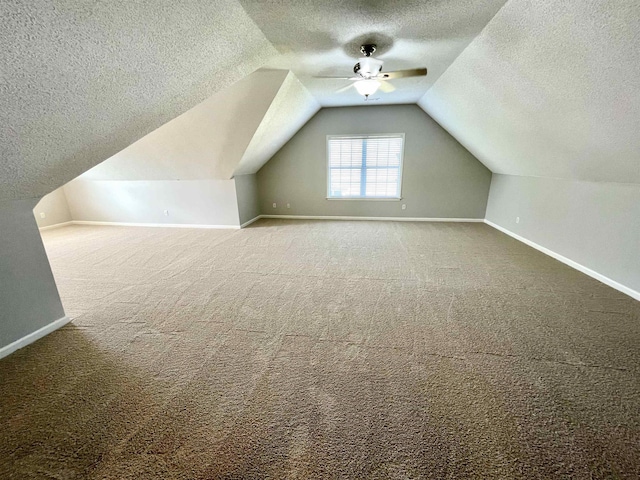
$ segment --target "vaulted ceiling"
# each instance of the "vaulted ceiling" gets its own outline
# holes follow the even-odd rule
[[[559,0],[510,0],[472,43],[463,52],[418,103],[493,172],[507,174],[640,184],[640,3],[636,0],[618,0],[611,2],[596,0],[565,1]]]
[[[313,78],[318,75],[352,76],[354,65],[362,55],[359,50],[362,44],[373,43],[379,47],[374,56],[384,61],[383,71],[390,71],[407,68],[428,67],[427,78],[407,78],[394,81],[397,91],[378,95],[375,104],[416,103],[420,98],[485,26],[507,0],[403,0],[330,0],[326,1],[302,0],[283,0],[266,2],[262,0],[239,0],[247,12],[281,54],[268,62],[269,67],[291,69],[323,107],[330,106],[363,105],[363,98],[353,88],[345,92],[335,92],[350,82],[342,80]]]
[[[396,92],[377,94],[380,103],[417,103],[493,171],[500,173],[620,182],[640,182],[640,3],[635,0],[613,2],[548,0],[495,0],[371,1],[355,0],[326,2],[235,0],[168,2],[57,0],[50,2],[14,1],[0,3],[0,93],[0,200],[41,196],[131,145],[173,119],[193,124],[199,112],[209,119],[224,112],[226,125],[216,123],[208,128],[246,134],[230,156],[222,149],[205,168],[205,162],[167,175],[226,176],[254,172],[322,106],[361,105],[364,100],[352,90],[336,93],[347,82],[313,78],[317,75],[350,75],[361,43],[375,42],[386,71],[424,66],[430,70],[427,78],[395,80]],[[240,101],[251,114],[233,112],[221,98],[243,87],[253,92]],[[150,169],[146,158],[131,169],[146,172],[169,159],[156,154]],[[185,139],[174,138],[177,143],[163,144],[170,152],[181,152]],[[208,152],[220,147],[209,139],[200,145]]]

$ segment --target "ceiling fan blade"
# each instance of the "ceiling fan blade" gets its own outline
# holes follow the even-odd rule
[[[336,93],[341,93],[346,91],[350,89],[353,85],[354,84],[350,84],[348,85],[337,90],[336,89]]]
[[[396,89],[392,84],[386,81],[382,80],[381,82],[380,80],[380,87],[379,87],[382,92],[389,93],[395,91]]]
[[[335,76],[314,76],[313,78],[331,79],[335,79],[352,80],[353,78],[354,77]]]
[[[427,68],[418,68],[416,69],[412,69],[402,70],[391,72],[387,72],[379,74],[377,78],[384,79],[392,79],[409,77],[426,76],[427,74]]]

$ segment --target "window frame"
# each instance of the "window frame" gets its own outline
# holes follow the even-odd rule
[[[326,150],[325,154],[326,160],[326,200],[366,201],[398,201],[402,200],[403,169],[404,165],[405,133],[383,133],[379,134],[330,134],[326,135]],[[398,196],[391,197],[353,196],[343,197],[331,196],[331,170],[329,154],[330,150],[330,140],[334,138],[352,138],[357,139],[380,138],[390,138],[389,137],[402,138],[402,147],[400,151],[400,163],[398,173],[399,177],[398,188]]]

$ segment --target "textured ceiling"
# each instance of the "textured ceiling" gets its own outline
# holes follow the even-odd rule
[[[159,139],[154,155],[134,166],[121,159],[122,173],[108,173],[117,179],[134,173],[149,178],[224,178],[257,170],[320,106],[363,105],[363,99],[353,90],[336,93],[348,81],[313,79],[314,75],[349,75],[362,43],[377,42],[385,71],[425,66],[430,70],[426,79],[396,79],[396,92],[376,94],[377,103],[418,103],[495,173],[640,183],[640,4],[635,0],[603,1],[517,0],[416,0],[400,1],[356,0],[319,2],[284,0],[228,0],[171,2],[74,0],[35,1],[9,0],[0,2],[0,200],[42,196],[130,145],[226,87],[248,88],[252,93],[235,97],[244,107],[224,109],[224,128],[209,122],[210,130],[230,133],[214,147],[205,141],[192,147],[205,147],[195,169],[189,162],[172,172],[170,154],[184,155],[184,143],[172,138]],[[284,70],[267,74],[271,80],[255,82],[244,77],[262,66]],[[201,119],[204,125],[226,103],[219,97]]]
[[[83,174],[82,178],[90,180],[173,180],[230,179],[289,73],[285,70],[265,70],[261,69],[217,93],[201,103],[142,138],[110,158]]]
[[[640,2],[633,0],[606,2],[599,0],[566,1],[554,0],[510,0],[421,100],[419,104],[494,173],[602,181],[640,183]]]
[[[322,106],[362,105],[364,100],[354,89],[341,93],[335,92],[350,82],[342,80],[313,79],[313,75],[351,75],[362,43],[373,42],[379,45],[378,58],[385,60],[384,71],[427,66],[429,73],[425,79],[401,79],[394,81],[397,91],[390,93],[379,92],[374,96],[380,99],[370,104],[403,103],[416,103],[434,82],[504,4],[506,0],[410,0],[406,1],[350,0],[315,1],[310,0],[239,0],[245,9],[282,55],[268,63],[269,67],[291,69]]]
[[[270,60],[276,52],[260,30],[235,0],[189,1],[182,2],[130,0],[112,0],[105,2],[94,0],[58,0],[54,1],[4,0],[0,7],[0,199],[41,196],[109,157],[222,88],[242,78]]]

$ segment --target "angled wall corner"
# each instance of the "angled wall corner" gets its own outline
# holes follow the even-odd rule
[[[288,75],[288,71],[261,69],[213,96],[138,141],[66,185],[65,189],[73,221],[137,224],[224,226],[240,226],[235,180],[230,177],[265,118]]]
[[[234,177],[237,199],[237,203],[240,227],[242,227],[250,223],[260,215],[260,207],[258,195],[257,176],[254,174],[248,174],[246,175],[238,175]]]
[[[415,104],[454,139],[455,139],[458,144],[464,148],[477,160],[486,168],[493,173],[487,162],[483,161],[478,155],[477,151],[472,144],[465,142],[464,136],[456,135],[456,129],[445,123],[441,123],[443,118],[433,114],[434,110],[433,108],[427,107],[425,100],[426,94]]]
[[[48,260],[34,216],[32,211],[39,199],[0,201],[0,243],[2,250],[0,257],[0,358],[12,352],[17,344],[21,346],[38,338],[33,337],[34,332],[43,332],[51,325],[62,325],[65,314]],[[23,340],[31,337],[30,341]]]
[[[254,174],[308,122],[320,109],[320,105],[293,73],[289,72],[251,140],[234,172],[235,175]]]
[[[252,139],[262,123],[288,74],[287,70],[274,70],[260,69],[212,96],[176,118],[170,121],[82,175],[81,180],[106,181],[116,180],[127,181],[230,179]]]
[[[419,102],[420,106],[454,136],[494,173],[513,175],[607,182],[640,183],[640,170],[638,163],[640,116],[640,79],[637,67],[640,63],[637,34],[640,29],[640,2],[618,2],[615,9],[603,2],[532,2],[524,0],[510,0],[458,57]]]
[[[65,224],[72,221],[71,213],[65,191],[63,186],[44,196],[36,205],[33,210],[38,227],[41,228],[52,227],[56,225]]]
[[[149,134],[66,185],[65,190],[73,220],[86,222],[208,225],[221,226],[239,226],[252,218],[247,218],[255,209],[251,175],[259,168],[318,111],[319,106],[294,75],[286,70],[261,69],[215,95]]]

